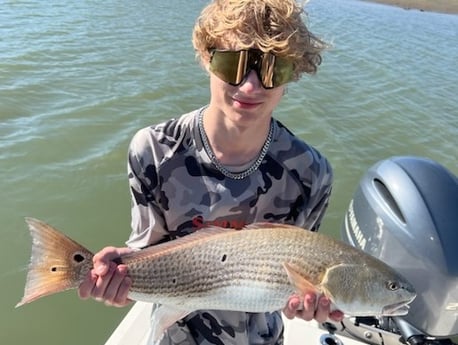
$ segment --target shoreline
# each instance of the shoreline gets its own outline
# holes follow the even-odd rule
[[[403,8],[407,10],[415,10],[433,12],[443,13],[448,14],[458,14],[458,0],[362,0],[364,1],[377,3],[399,7]]]

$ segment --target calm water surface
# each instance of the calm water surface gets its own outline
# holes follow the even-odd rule
[[[137,129],[194,109],[208,102],[207,76],[195,61],[190,39],[194,20],[206,2],[201,0],[137,1],[0,1],[0,217],[1,221],[0,306],[0,344],[72,345],[103,344],[126,310],[112,309],[91,301],[79,301],[74,291],[54,296],[15,310],[14,305],[21,299],[31,242],[22,217],[32,216],[46,220],[94,250],[109,244],[122,245],[129,232],[129,198],[125,173],[127,143]],[[320,73],[292,84],[275,115],[300,136],[321,150],[333,164],[336,177],[333,199],[322,230],[337,236],[343,214],[361,176],[375,162],[393,155],[419,155],[434,159],[458,174],[458,16],[419,12],[349,0],[312,0],[308,7],[310,27],[334,46],[326,55]]]

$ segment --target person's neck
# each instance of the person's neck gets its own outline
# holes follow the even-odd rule
[[[257,158],[266,141],[270,128],[270,118],[254,122],[248,126],[241,126],[230,120],[226,115],[213,112],[207,108],[203,114],[203,121],[204,129],[213,153],[221,164],[235,166],[245,164]]]

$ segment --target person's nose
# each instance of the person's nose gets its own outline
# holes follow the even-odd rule
[[[255,91],[263,87],[258,77],[257,73],[253,70],[251,70],[246,77],[244,81],[240,84],[239,88],[243,91],[248,93],[251,92]]]

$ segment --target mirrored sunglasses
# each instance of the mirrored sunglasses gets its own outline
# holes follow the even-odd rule
[[[245,79],[251,70],[255,71],[262,85],[266,89],[272,89],[293,80],[293,63],[285,58],[279,57],[271,53],[265,53],[257,49],[253,49],[234,51],[214,49],[210,51],[211,55],[210,60],[210,71],[222,80],[234,86],[240,85]]]

